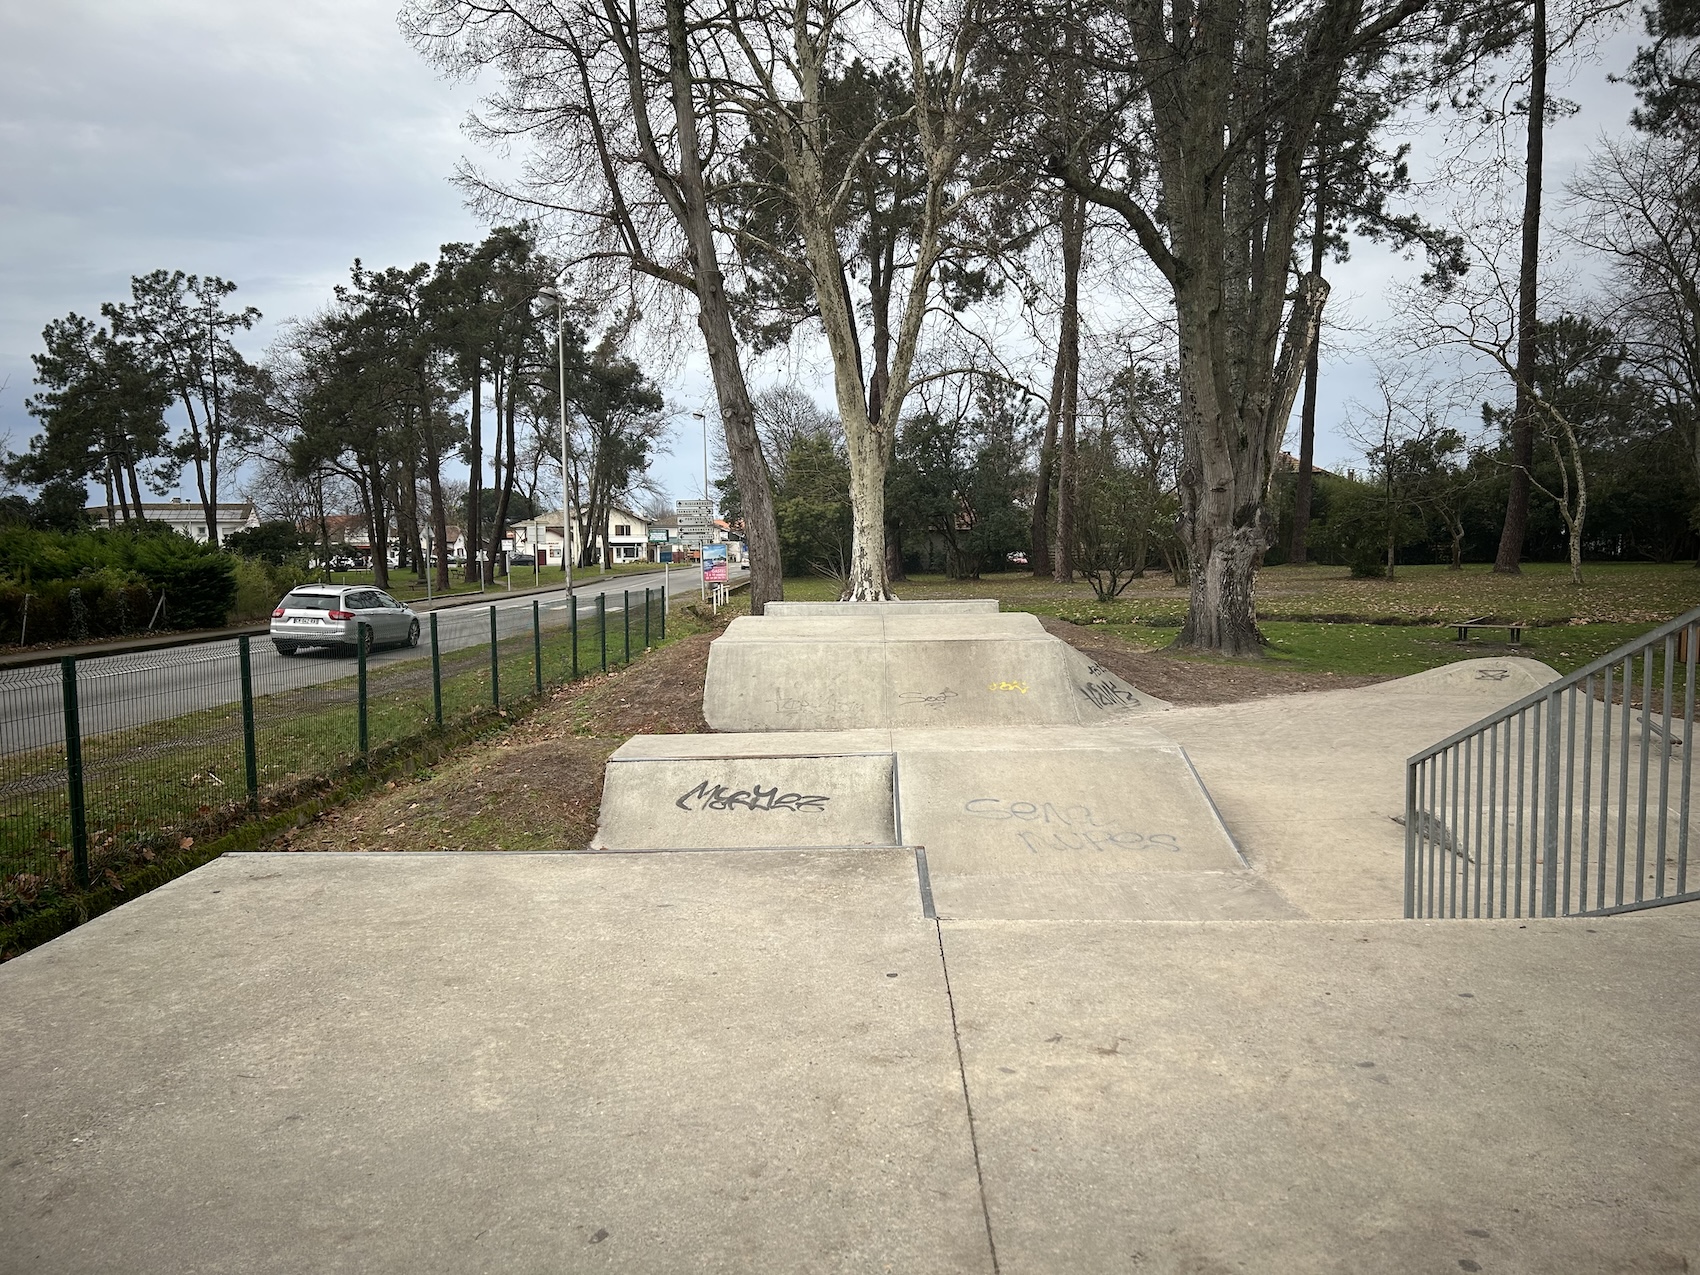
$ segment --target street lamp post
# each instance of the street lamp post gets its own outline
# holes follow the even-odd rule
[[[564,344],[564,298],[559,288],[566,276],[564,270],[553,283],[540,290],[539,297],[554,304],[556,315],[559,382],[561,464],[563,487],[562,497],[565,588],[567,604],[570,610],[574,593],[573,570],[573,533],[577,520],[571,507],[568,450],[568,430],[565,385]]]

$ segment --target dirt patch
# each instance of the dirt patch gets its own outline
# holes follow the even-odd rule
[[[1294,693],[1355,687],[1391,680],[1383,676],[1323,673],[1282,668],[1249,661],[1244,662],[1183,657],[1159,651],[1143,651],[1115,633],[1096,626],[1082,626],[1051,617],[1039,617],[1046,630],[1091,657],[1135,687],[1179,707],[1214,705]]]
[[[687,637],[624,668],[559,689],[538,712],[489,741],[350,806],[327,812],[314,822],[285,836],[275,849],[307,851],[534,850],[583,849],[597,826],[605,758],[632,734],[703,733],[702,698],[709,645],[717,631]]]

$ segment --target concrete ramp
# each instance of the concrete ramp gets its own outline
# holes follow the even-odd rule
[[[1467,659],[1436,667],[1380,685],[1378,689],[1382,695],[1475,695],[1490,703],[1489,712],[1546,686],[1561,675],[1541,661],[1525,657]]]
[[[1292,919],[1305,915],[1246,865],[1183,748],[1146,730],[1118,728],[981,731],[968,743],[932,737],[898,738],[903,834],[925,850],[936,909],[943,918],[999,920],[1175,920]]]
[[[979,610],[905,612],[889,609],[904,604],[818,604],[846,609],[738,618],[711,647],[704,702],[704,717],[716,731],[737,732],[1068,725],[1094,725],[1169,707],[1116,677],[1048,633],[1033,615]]]
[[[933,901],[940,916],[993,920],[1195,920],[1292,918],[1304,915],[1246,865],[1183,749],[1136,721],[1123,726],[775,733],[635,737],[609,758],[597,848],[610,850],[803,848],[907,846],[923,849]]]

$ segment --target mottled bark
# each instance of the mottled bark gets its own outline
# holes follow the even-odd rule
[[[1054,579],[1061,583],[1074,579],[1075,517],[1078,489],[1077,436],[1080,338],[1079,287],[1085,232],[1085,201],[1072,191],[1065,191],[1061,201],[1061,238],[1064,292],[1059,328],[1057,376],[1061,391],[1058,403],[1059,444],[1056,456],[1056,531],[1053,570]]]
[[[1532,388],[1535,364],[1540,230],[1548,57],[1546,0],[1533,0],[1531,42],[1531,76],[1528,106],[1524,201],[1518,293],[1516,394],[1511,431],[1512,465],[1505,518],[1494,566],[1495,573],[1518,573],[1526,535],[1529,511],[1535,428]]]
[[[1289,561],[1296,566],[1308,563],[1308,529],[1311,518],[1315,437],[1319,374],[1319,340],[1313,341],[1307,361],[1301,413],[1300,452],[1295,482],[1293,523],[1289,551]],[[1315,219],[1311,245],[1311,273],[1320,278],[1326,250],[1326,191],[1322,186],[1322,175],[1326,169],[1326,156],[1320,153],[1317,158],[1318,188],[1315,193]]]

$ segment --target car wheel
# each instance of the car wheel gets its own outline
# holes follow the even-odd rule
[[[355,643],[350,645],[348,650],[357,655],[362,651],[369,656],[373,649],[373,634],[370,626],[361,626]]]
[[[416,618],[410,624],[407,641],[408,647],[417,647],[419,644],[421,631],[419,622]]]

